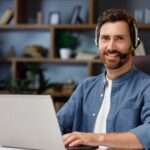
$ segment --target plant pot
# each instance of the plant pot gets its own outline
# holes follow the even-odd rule
[[[60,48],[59,53],[60,51],[60,58],[63,59],[69,59],[70,58],[72,54],[72,50],[69,48]]]

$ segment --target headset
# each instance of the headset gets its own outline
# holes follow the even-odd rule
[[[133,24],[132,24],[135,36],[134,35],[135,38],[133,42],[133,48],[135,49],[139,46],[140,42],[140,39],[138,35],[138,30],[136,25],[134,21]],[[99,45],[98,44],[99,40],[98,29],[99,24],[96,25],[95,34],[95,43],[98,48]]]
[[[137,27],[135,23],[133,23],[134,28],[135,38],[133,45],[134,49],[136,49],[139,45],[141,41],[138,35],[138,31]]]

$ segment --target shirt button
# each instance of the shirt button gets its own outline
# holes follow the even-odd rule
[[[96,116],[95,112],[94,114],[93,112],[93,116]]]
[[[103,97],[103,94],[101,94],[100,97]]]

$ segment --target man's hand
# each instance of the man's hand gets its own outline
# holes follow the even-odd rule
[[[93,146],[98,146],[100,145],[100,136],[97,135],[99,134],[90,133],[74,132],[72,133],[64,134],[63,137],[64,143],[66,146],[70,146],[70,147],[82,145]],[[104,137],[102,136],[101,136],[102,139]]]
[[[70,133],[63,135],[64,143],[67,147],[68,146],[72,147],[81,145],[94,146],[104,146],[112,148],[132,149],[143,149],[143,146],[138,139],[134,134],[130,132],[118,133],[112,133],[100,134],[90,133],[76,132],[72,132],[74,133]]]

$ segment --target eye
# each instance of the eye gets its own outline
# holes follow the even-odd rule
[[[124,37],[122,36],[116,36],[116,38],[115,39],[120,41],[124,40]]]
[[[109,36],[105,35],[103,35],[100,37],[100,41],[101,40],[105,41],[110,39]]]

